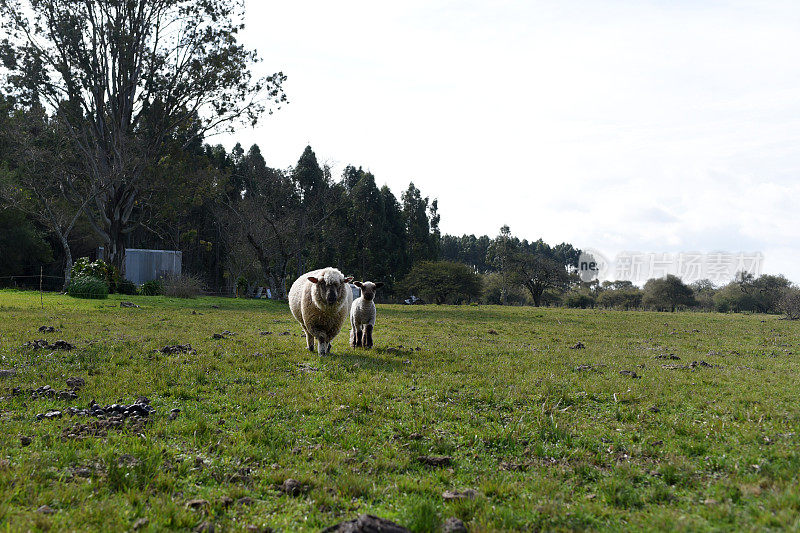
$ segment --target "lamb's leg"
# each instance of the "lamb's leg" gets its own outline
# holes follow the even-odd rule
[[[363,346],[363,336],[361,326],[358,326],[355,331],[356,331],[356,342],[355,346],[359,347]]]
[[[352,321],[351,321],[350,342],[351,347],[356,347],[357,345],[356,331],[356,327]]]
[[[373,327],[370,323],[365,326],[365,333],[364,346],[367,348],[373,348],[373,336],[372,338]]]
[[[325,338],[320,337],[318,341],[318,355],[326,355],[330,350],[330,345],[323,339]]]

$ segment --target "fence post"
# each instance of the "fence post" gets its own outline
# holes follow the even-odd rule
[[[43,270],[43,266],[40,265],[40,281],[39,285],[40,297],[40,303],[42,310],[43,308],[43,301],[42,286]]]

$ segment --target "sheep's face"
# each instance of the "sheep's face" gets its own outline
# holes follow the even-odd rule
[[[352,277],[345,278],[337,269],[327,269],[318,277],[309,276],[309,279],[314,285],[313,289],[316,302],[333,306],[341,302],[345,298],[346,292],[349,289],[347,284],[352,281]]]
[[[382,282],[377,282],[375,283],[368,281],[364,282],[355,282],[354,284],[361,289],[362,296],[366,301],[370,301],[374,300],[377,290],[385,284]]]

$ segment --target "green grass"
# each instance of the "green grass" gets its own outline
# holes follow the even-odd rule
[[[419,531],[435,531],[448,516],[463,518],[472,531],[519,530],[724,530],[800,529],[799,376],[800,324],[771,316],[487,307],[379,306],[375,349],[367,351],[347,347],[347,329],[334,341],[332,357],[309,353],[286,305],[272,302],[206,298],[191,300],[111,295],[108,300],[80,300],[46,293],[42,310],[38,293],[0,291],[0,369],[15,368],[17,373],[0,381],[0,530],[130,530],[139,517],[149,519],[143,530],[190,529],[207,520],[221,530],[241,530],[250,525],[288,531],[317,530],[367,511]],[[61,430],[83,419],[34,420],[48,409],[132,401],[145,394],[158,411],[141,432],[110,431],[106,437],[63,441]],[[70,375],[87,380],[77,400],[36,399],[10,395],[11,387],[64,389]],[[24,349],[22,344],[37,338],[64,339],[76,345],[71,352]],[[445,502],[442,492],[470,488],[480,492],[476,500]],[[277,489],[289,477],[306,484],[306,493],[291,498]],[[166,344],[191,343],[198,354],[164,355],[156,351]],[[453,464],[436,468],[418,462],[421,455],[450,455]],[[661,368],[702,360],[720,367],[687,369]],[[205,498],[210,504],[197,510],[186,508],[187,500]],[[234,331],[230,339],[212,340],[213,332]],[[225,504],[225,500],[250,497],[251,505]],[[39,334],[40,325],[54,325],[60,332]],[[166,416],[174,406],[183,410],[175,421]],[[135,302],[142,308],[119,308],[122,300]],[[680,360],[654,359],[659,354],[675,354]],[[634,370],[640,379],[618,374],[619,370]],[[57,511],[51,514],[35,512],[43,504]],[[22,447],[20,436],[33,437],[32,445]],[[576,371],[578,365],[591,365],[594,370]],[[570,349],[579,341],[586,349]]]

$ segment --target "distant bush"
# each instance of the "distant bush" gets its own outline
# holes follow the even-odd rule
[[[138,294],[138,290],[136,284],[131,281],[127,279],[120,279],[116,284],[116,292],[120,294],[127,295],[134,295]]]
[[[568,294],[564,300],[565,305],[570,308],[579,308],[583,309],[590,308],[594,308],[596,300],[592,295],[584,292],[579,292],[575,291]]]
[[[781,311],[791,320],[796,320],[800,319],[800,289],[793,288],[787,291],[779,305]]]
[[[697,305],[692,289],[685,284],[680,278],[674,275],[669,274],[662,278],[648,280],[643,287],[643,297],[642,302],[643,306],[660,311],[668,310],[674,312],[680,308],[691,307]]]
[[[407,293],[417,295],[428,301],[432,301],[437,304],[450,303],[456,304],[467,303],[480,296],[482,287],[481,280],[477,274],[467,265],[446,261],[431,262],[425,261],[415,264],[403,282],[403,286]]]
[[[163,283],[163,292],[165,296],[181,298],[194,298],[202,293],[202,289],[203,285],[200,279],[193,276],[184,274],[179,276],[172,276],[165,279]]]
[[[641,306],[643,296],[641,290],[631,284],[629,287],[605,289],[599,295],[597,299],[598,304],[605,308],[611,308],[625,310],[635,309]]]
[[[717,311],[725,313],[730,312],[755,312],[757,309],[757,301],[753,296],[744,292],[738,283],[732,282],[727,285],[717,290],[713,297],[713,300]]]
[[[156,296],[164,294],[164,289],[163,284],[161,280],[151,280],[142,284],[139,290],[141,295],[150,296]]]
[[[482,276],[483,284],[483,289],[481,299],[482,303],[497,305],[502,304],[503,288],[503,277],[500,273],[492,272]],[[507,280],[506,285],[506,303],[510,305],[524,305],[532,303],[527,293],[521,285],[511,280]]]
[[[90,276],[83,276],[71,279],[67,289],[68,295],[78,298],[99,299],[107,298],[109,291],[108,286],[104,280]]]

